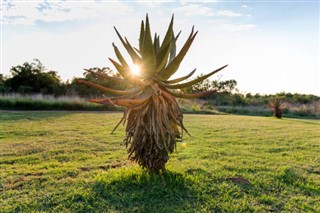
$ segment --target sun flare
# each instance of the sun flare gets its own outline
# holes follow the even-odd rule
[[[138,65],[134,64],[135,65],[132,65],[130,69],[133,74],[135,75],[139,75],[140,73],[140,67]]]

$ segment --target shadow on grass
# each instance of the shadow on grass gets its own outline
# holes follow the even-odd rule
[[[306,195],[313,195],[319,197],[320,195],[319,187],[316,186],[316,183],[309,181],[304,177],[296,170],[293,168],[287,168],[282,171],[276,176],[275,177],[275,183],[279,185],[284,184],[293,187],[297,189],[302,193]],[[309,170],[308,172],[310,173],[314,172]]]
[[[106,177],[103,177],[95,182],[92,186],[88,197],[81,196],[72,200],[76,206],[76,202],[85,203],[88,205],[79,205],[81,211],[92,212],[114,211],[119,212],[176,212],[180,210],[190,210],[192,203],[197,201],[193,198],[197,195],[192,189],[192,183],[186,179],[183,175],[178,173],[168,171],[159,176],[145,173],[139,174],[131,174],[110,179]],[[73,205],[72,209],[77,209],[77,207]]]

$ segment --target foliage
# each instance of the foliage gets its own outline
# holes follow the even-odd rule
[[[0,117],[0,151],[0,200],[1,212],[320,212],[319,197],[320,193],[319,146],[319,120],[291,119],[284,118],[280,120],[263,117],[223,115],[185,115],[184,121],[192,134],[192,138],[186,137],[183,142],[177,144],[177,152],[173,153],[167,165],[167,172],[160,176],[150,175],[126,159],[124,145],[121,141],[124,135],[121,131],[110,134],[115,123],[114,119],[121,119],[121,113],[20,112],[1,112]],[[228,179],[234,177],[243,177],[251,184],[234,183]]]
[[[161,44],[159,36],[155,33],[154,39],[152,39],[148,16],[147,14],[145,23],[141,22],[139,42],[139,48],[132,47],[128,40],[122,37],[116,28],[114,28],[121,42],[127,51],[135,65],[140,67],[140,72],[138,76],[132,73],[131,68],[120,52],[117,46],[113,44],[115,53],[120,63],[110,59],[117,70],[121,77],[114,77],[96,72],[91,72],[98,77],[126,85],[130,89],[124,90],[118,90],[99,84],[83,80],[78,80],[78,82],[98,89],[104,92],[119,96],[114,98],[106,98],[89,100],[93,103],[110,104],[126,107],[124,114],[118,125],[123,122],[126,126],[126,135],[125,142],[128,147],[128,154],[129,158],[150,171],[158,173],[165,170],[165,165],[169,158],[169,154],[173,152],[177,141],[181,140],[183,130],[188,133],[183,124],[183,118],[182,113],[178,104],[174,97],[185,98],[193,98],[204,97],[217,91],[213,90],[192,94],[183,93],[175,91],[184,88],[189,87],[202,81],[226,67],[226,65],[188,82],[179,83],[189,78],[193,74],[195,70],[188,75],[180,78],[168,80],[177,71],[183,59],[190,47],[197,33],[193,28],[187,40],[178,54],[176,54],[176,41],[180,35],[180,31],[175,37],[173,30],[173,16],[165,36]]]
[[[6,79],[4,75],[0,73],[0,93],[4,93],[7,92],[8,89],[6,85],[5,86]]]
[[[78,97],[64,96],[56,97],[48,95],[37,94],[31,95],[9,94],[11,95],[0,95],[0,109],[3,110],[100,110],[120,110],[115,107],[111,106],[104,106],[96,104],[86,102],[85,100]]]
[[[186,92],[206,92],[211,90],[215,90],[219,93],[226,94],[231,94],[237,91],[236,85],[237,87],[237,81],[233,79],[229,80],[222,81],[218,80],[214,80],[210,81],[209,79],[205,79],[205,80],[198,82],[190,86],[183,89]],[[216,94],[209,96],[203,98],[205,99],[215,99]],[[200,78],[204,76],[204,74],[200,74],[197,78]]]
[[[10,72],[11,72],[12,77],[7,79],[5,83],[8,88],[10,88],[11,92],[17,92],[23,94],[37,93],[50,94],[60,94],[64,93],[60,89],[61,80],[56,71],[47,71],[46,69],[38,59],[34,59],[34,61],[30,63],[26,62],[22,65],[19,65],[11,68]]]

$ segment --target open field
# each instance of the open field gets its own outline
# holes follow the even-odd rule
[[[119,113],[90,112],[84,113],[56,112],[0,112],[0,212],[42,212],[201,212],[277,212],[281,211],[294,212],[320,212],[320,120],[288,119],[277,119],[269,117],[238,116],[228,115],[185,115],[185,125],[193,137],[184,136],[184,142],[178,144],[176,153],[172,154],[167,167],[167,172],[160,177],[146,174],[143,170],[126,159],[126,149],[122,141],[124,137],[124,127],[120,127],[113,135],[109,134],[123,114]],[[240,177],[249,180],[250,184],[233,182],[229,178]]]

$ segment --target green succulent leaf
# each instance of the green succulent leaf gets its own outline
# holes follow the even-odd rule
[[[102,104],[106,105],[111,104],[120,106],[129,107],[142,104],[147,100],[147,98],[143,99],[115,99],[107,98],[103,98],[101,99],[95,99],[87,100],[90,102]]]
[[[131,73],[129,69],[129,67],[125,67],[121,65],[112,59],[110,57],[109,59],[115,67],[119,73],[124,79],[129,80],[129,75],[130,77]]]
[[[160,51],[159,36],[158,37],[156,32],[155,34],[154,41],[154,49],[157,56],[159,52]]]
[[[125,95],[132,94],[136,92],[136,90],[126,90],[122,91],[120,90],[116,90],[102,86],[101,85],[90,82],[83,80],[77,80],[77,83],[84,84],[98,89],[104,92],[116,95]]]
[[[194,39],[198,32],[194,33],[194,29],[193,27],[190,35],[186,42],[178,54],[172,61],[172,62],[168,64],[166,68],[160,72],[160,76],[162,80],[166,80],[168,79],[176,72],[180,65],[183,59],[190,47]]]
[[[141,53],[143,49],[144,39],[145,32],[144,27],[144,22],[142,19],[141,24],[140,32],[139,41],[139,50]]]
[[[180,93],[174,92],[170,90],[164,89],[166,91],[170,94],[176,97],[181,98],[190,99],[202,97],[209,96],[207,95],[213,94],[217,92],[217,90],[211,90],[204,92],[190,94]]]
[[[170,43],[168,43],[166,47],[162,49],[160,49],[159,54],[157,56],[157,68],[156,72],[159,73],[166,65],[168,61],[168,57],[171,49],[172,48],[172,44]]]
[[[175,43],[179,36],[181,32],[181,30],[178,35],[169,43],[168,43],[166,47],[160,50],[159,54],[157,56],[157,73],[160,73],[164,68],[167,65],[169,56],[172,52],[173,46],[174,48]]]
[[[143,66],[142,72],[147,74],[151,75],[155,72],[156,62],[156,56],[154,46],[152,40],[150,26],[148,16],[147,14],[146,19],[146,26],[144,40],[143,48],[141,53],[143,61],[142,67]]]
[[[174,32],[172,34],[172,42],[171,40],[172,47],[170,53],[169,64],[176,56],[176,41],[179,36],[181,32],[181,30],[175,39]]]
[[[101,99],[92,99],[88,100],[88,102],[97,103],[105,105],[114,104],[112,103],[110,98],[103,98]]]
[[[185,83],[172,85],[168,84],[162,83],[162,86],[165,86],[166,88],[173,89],[179,89],[191,86],[195,84],[204,80],[214,74],[220,71],[229,65],[225,65],[225,66],[219,68],[203,76],[197,78],[191,81]]]
[[[115,26],[114,28],[121,42],[129,54],[132,59],[134,63],[140,63],[141,59],[139,55],[136,53],[134,49],[125,37],[125,41],[122,37],[116,28]]]
[[[141,58],[137,53],[135,50],[135,48],[133,48],[125,36],[125,40],[127,44],[129,50],[128,52],[130,56],[132,59],[133,63],[138,64],[140,64],[142,59]]]
[[[164,81],[164,83],[169,84],[179,83],[180,82],[187,79],[193,75],[195,73],[196,69],[195,69],[187,75],[179,78],[167,81]]]
[[[172,37],[173,29],[174,15],[172,15],[172,18],[167,31],[163,41],[161,45],[161,48],[159,49],[163,50],[171,41]]]
[[[118,59],[124,68],[125,67],[127,70],[129,67],[127,63],[120,52],[116,45],[113,43],[112,44],[114,48],[115,53]]]
[[[127,83],[124,79],[110,76],[106,74],[98,72],[94,72],[94,71],[88,69],[84,69],[84,70],[93,74],[107,80],[111,81],[115,81],[121,83]]]

